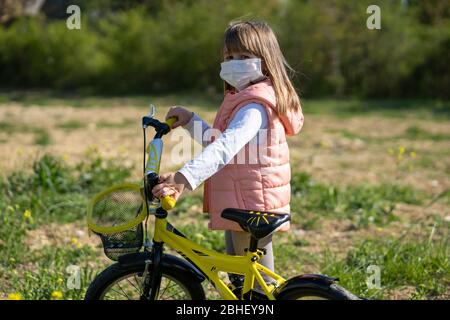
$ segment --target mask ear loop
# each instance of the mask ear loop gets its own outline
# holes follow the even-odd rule
[[[247,25],[249,25],[254,31],[259,41],[261,41],[261,39],[258,30],[255,26],[251,21],[247,21],[243,22]],[[261,72],[265,77],[265,79],[269,79],[271,80],[269,75],[263,72],[263,61],[265,65],[265,61],[261,58],[260,57],[261,61]],[[266,66],[266,70],[268,74],[268,70]]]
[[[261,73],[263,76],[262,78],[256,81],[251,81],[250,83],[251,85],[259,83],[268,79],[270,79],[270,77],[266,74],[263,72],[263,62],[265,63],[263,59],[259,57],[258,58],[260,59],[261,63]],[[267,71],[267,68],[266,69]]]
[[[265,77],[265,79],[270,79],[268,72],[268,70],[267,66],[265,62],[262,58],[260,58],[261,60],[261,72]],[[265,71],[267,72],[264,72]]]

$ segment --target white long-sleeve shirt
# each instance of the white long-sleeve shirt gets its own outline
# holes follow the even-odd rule
[[[194,139],[205,147],[203,151],[193,159],[186,163],[179,171],[186,179],[189,183],[192,190],[196,189],[200,184],[213,175],[229,163],[238,152],[257,135],[260,129],[266,129],[268,124],[268,119],[266,109],[260,104],[254,103],[250,103],[238,110],[230,122],[228,126],[213,142],[209,144],[202,138],[206,130],[210,129],[209,125],[196,114],[191,119],[184,127]],[[201,124],[201,135],[193,133],[195,127]]]

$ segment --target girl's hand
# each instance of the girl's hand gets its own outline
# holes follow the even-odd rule
[[[184,189],[190,187],[187,181],[182,174],[178,173],[166,173],[168,174],[163,174],[159,176],[159,183],[152,190],[153,195],[156,197],[170,196],[177,200],[180,196],[184,190]]]
[[[174,106],[172,107],[171,107],[166,116],[166,120],[171,117],[176,117],[179,119],[172,125],[172,129],[173,129],[179,126],[183,126],[187,124],[191,119],[194,113],[189,111],[183,107]]]

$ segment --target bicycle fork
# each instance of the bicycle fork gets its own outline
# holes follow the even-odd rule
[[[151,256],[153,260],[145,260],[145,268],[143,276],[144,281],[143,290],[141,297],[141,300],[155,300],[158,296],[162,277],[161,264],[163,252],[163,242],[154,242],[152,248]]]

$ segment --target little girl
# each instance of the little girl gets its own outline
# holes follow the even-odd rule
[[[178,198],[185,189],[193,190],[205,181],[203,211],[209,213],[210,219],[209,228],[213,230],[225,230],[226,249],[228,254],[243,255],[250,242],[250,235],[242,230],[238,224],[232,221],[222,219],[220,215],[223,209],[232,208],[285,213],[289,213],[290,191],[290,174],[289,151],[285,137],[297,134],[303,126],[303,116],[299,98],[286,72],[286,68],[290,68],[284,58],[274,33],[265,22],[257,21],[231,23],[225,32],[223,46],[223,60],[220,76],[224,81],[224,99],[214,120],[213,129],[218,129],[220,134],[209,139],[203,139],[211,128],[198,115],[182,107],[172,107],[166,117],[179,117],[173,128],[183,126],[195,138],[205,147],[201,153],[175,173],[162,174],[159,179],[161,183],[154,187],[153,194],[158,197],[168,195]],[[266,249],[267,253],[259,262],[274,271],[274,266],[271,235],[259,240],[258,247]],[[202,130],[202,138],[194,136],[194,123]],[[290,228],[288,222],[278,230],[286,231]]]

